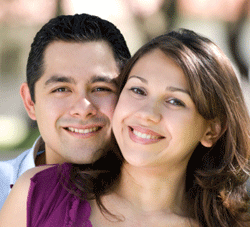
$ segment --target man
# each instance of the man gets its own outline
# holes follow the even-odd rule
[[[35,37],[31,47],[27,65],[27,83],[21,84],[20,93],[26,110],[30,118],[37,121],[41,136],[37,140],[31,149],[24,152],[15,159],[0,163],[0,210],[10,190],[10,185],[13,185],[21,174],[32,167],[44,164],[50,164],[67,162],[81,164],[93,163],[102,156],[102,151],[111,139],[111,119],[117,99],[117,78],[123,65],[131,57],[124,38],[118,29],[112,24],[95,16],[82,14],[71,16],[60,16],[51,20],[41,28]]]

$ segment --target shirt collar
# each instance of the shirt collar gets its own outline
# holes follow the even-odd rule
[[[45,145],[43,140],[41,136],[39,136],[30,150],[30,151],[21,163],[19,170],[18,177],[19,177],[27,170],[31,168],[35,167],[35,158],[37,155],[38,151],[40,151],[44,150]]]

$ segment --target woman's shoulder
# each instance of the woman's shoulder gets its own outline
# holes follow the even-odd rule
[[[36,167],[35,167],[29,170],[24,173],[26,180],[28,177],[31,181],[35,182],[40,181],[38,182],[49,181],[47,180],[51,181],[53,179],[58,180],[58,177],[62,176],[66,176],[69,177],[70,170],[71,164],[65,163],[63,164],[44,165]]]
[[[46,174],[47,171],[54,171],[55,166],[43,166],[39,167],[36,167],[28,170],[18,178],[18,179],[14,185],[0,213],[1,226],[26,226],[26,216],[27,201],[29,200],[29,196],[31,191],[31,187],[32,183],[31,179],[34,178],[34,179],[41,174]],[[39,179],[42,177],[38,177]]]
[[[81,201],[72,191],[73,185],[67,185],[70,181],[70,169],[71,165],[66,163],[61,165],[45,166],[40,167],[36,169],[31,170],[29,174],[30,174],[31,180],[27,203],[27,216],[28,226],[66,226],[72,223],[88,223],[91,210],[88,201]],[[61,217],[64,216],[63,220]],[[73,190],[75,192],[77,190]]]
[[[38,166],[30,169],[28,170],[24,173],[23,172],[22,176],[19,178],[23,180],[29,179],[31,179],[36,175],[43,174],[47,172],[49,172],[53,169],[54,169],[56,165],[41,165],[43,166]]]
[[[29,195],[32,195],[33,198],[35,194],[41,198],[45,196],[47,194],[49,195],[51,191],[52,191],[56,189],[60,189],[67,184],[70,174],[70,164],[65,163],[63,164],[46,165],[42,166],[36,167],[27,171],[24,176],[25,180],[30,179],[30,182]],[[67,190],[63,190],[65,194]]]

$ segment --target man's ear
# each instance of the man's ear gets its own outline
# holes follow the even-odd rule
[[[203,146],[206,147],[212,147],[217,141],[225,131],[227,129],[222,130],[222,128],[221,121],[217,118],[214,119],[209,121],[208,124],[207,128],[203,136],[200,141]]]
[[[27,83],[23,83],[20,88],[20,94],[24,104],[26,110],[29,116],[32,120],[36,120],[35,110],[34,103],[31,98],[30,91]]]

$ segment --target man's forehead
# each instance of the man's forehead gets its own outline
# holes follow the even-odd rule
[[[116,83],[115,77],[118,77],[120,71],[117,63],[113,55],[113,51],[106,42],[98,41],[79,43],[71,42],[55,41],[48,46],[45,51],[44,58],[44,71],[42,76],[44,84],[47,85],[58,82],[66,82],[75,84],[80,82],[89,83],[89,84],[99,82],[112,83]]]

